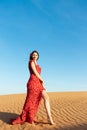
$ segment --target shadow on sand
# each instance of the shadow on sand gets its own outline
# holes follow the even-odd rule
[[[53,127],[49,129],[54,130],[87,130],[87,124],[78,124],[74,126],[75,125],[71,126],[67,126],[62,128],[62,126],[60,129],[57,123],[56,125],[52,126]],[[14,119],[18,117],[18,115],[14,113],[4,112],[0,112],[0,120],[1,120],[6,123],[9,124],[11,123],[11,119]],[[42,124],[49,124],[46,122],[41,121],[39,122],[40,121],[36,122],[37,125]],[[48,129],[47,128],[47,130],[48,130]]]
[[[1,120],[6,123],[9,124],[11,123],[11,119],[15,119],[18,115],[14,113],[4,112],[0,112],[0,120]]]

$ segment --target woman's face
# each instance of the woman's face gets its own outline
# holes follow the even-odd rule
[[[38,59],[38,55],[35,51],[32,55],[32,59],[37,60]]]

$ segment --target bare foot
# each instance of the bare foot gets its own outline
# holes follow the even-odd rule
[[[34,126],[35,126],[35,123],[34,122],[30,123]]]
[[[55,124],[53,121],[49,123],[52,125],[56,125]]]
[[[52,121],[54,120],[50,120],[50,124],[53,125],[54,125],[56,124]]]
[[[53,125],[55,124],[52,119],[52,117],[50,117],[49,120],[50,124]]]

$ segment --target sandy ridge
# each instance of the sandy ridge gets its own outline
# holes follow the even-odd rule
[[[50,98],[50,102],[52,115],[53,119],[56,124],[57,125],[52,126],[49,124],[47,119],[46,112],[44,106],[43,99],[41,102],[39,110],[37,114],[36,121],[37,121],[36,126],[32,126],[32,125],[28,123],[24,123],[23,125],[17,124],[19,125],[14,125],[14,126],[10,124],[10,119],[12,118],[16,118],[21,112],[26,96],[26,94],[18,94],[6,95],[0,96],[0,130],[45,130],[43,129],[48,130],[50,129],[55,130],[87,130],[87,92],[51,92],[52,93],[48,93]]]

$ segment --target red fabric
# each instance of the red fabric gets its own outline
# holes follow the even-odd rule
[[[38,110],[39,104],[41,100],[41,95],[43,90],[45,89],[42,85],[40,81],[33,72],[31,68],[31,62],[33,61],[35,63],[33,60],[30,60],[29,65],[30,77],[27,84],[27,94],[24,106],[23,105],[23,109],[21,115],[19,115],[16,119],[12,120],[13,121],[10,123],[14,124],[21,124],[25,122],[33,123],[32,122],[34,121],[36,114]],[[40,75],[41,72],[41,70],[40,66],[35,64],[36,69]]]

